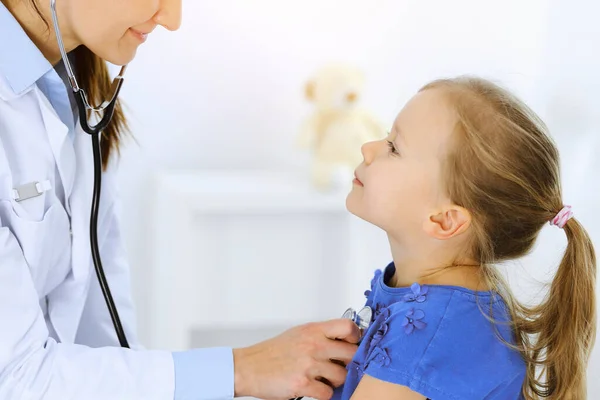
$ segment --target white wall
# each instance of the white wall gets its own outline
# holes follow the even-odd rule
[[[600,54],[600,29],[593,17],[600,14],[600,6],[592,0],[518,0],[492,1],[470,0],[449,1],[381,0],[368,2],[356,0],[253,0],[185,1],[183,27],[177,34],[156,30],[130,66],[122,95],[130,108],[131,125],[138,144],[130,143],[122,154],[122,191],[125,209],[124,224],[134,278],[134,289],[139,308],[141,338],[148,337],[144,329],[153,313],[143,304],[150,294],[144,272],[151,261],[145,254],[150,239],[146,227],[148,205],[144,202],[150,178],[157,170],[177,168],[190,169],[297,169],[306,165],[307,156],[292,147],[300,124],[311,110],[303,97],[303,84],[315,69],[330,61],[345,61],[363,68],[368,76],[367,93],[362,103],[388,124],[415,90],[432,78],[473,72],[506,84],[527,101],[550,124],[562,150],[566,201],[572,203],[600,249],[600,218],[593,208],[600,198],[600,186],[594,173],[600,172],[600,162],[593,159],[592,145],[599,149],[600,114],[596,97],[600,87]],[[546,270],[538,265],[558,262],[543,251],[565,243],[560,231],[545,232],[534,258],[532,276]],[[600,376],[600,353],[596,351],[590,374]],[[592,379],[591,387],[600,392],[600,383]]]
[[[578,219],[580,219],[590,234],[598,255],[600,251],[600,217],[597,208],[600,203],[600,160],[597,155],[600,148],[600,102],[597,97],[600,92],[600,28],[595,17],[600,14],[600,3],[586,0],[552,0],[549,9],[549,27],[545,43],[543,62],[540,69],[542,80],[539,87],[539,94],[546,96],[546,119],[556,136],[561,152],[565,203],[574,205]],[[597,398],[600,391],[600,346],[596,345],[588,370],[588,399]],[[541,250],[546,250],[549,254],[552,245],[565,242],[564,237],[560,236],[561,241],[546,241],[546,247],[539,246]],[[600,289],[598,289],[597,307],[600,310]],[[543,254],[539,259],[544,260]]]

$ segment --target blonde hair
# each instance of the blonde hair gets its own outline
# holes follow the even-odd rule
[[[442,89],[458,119],[450,150],[443,162],[447,190],[452,201],[472,212],[472,232],[469,253],[481,266],[487,285],[502,296],[510,310],[512,328],[516,342],[512,347],[519,350],[527,364],[527,373],[522,392],[526,399],[548,398],[561,400],[586,398],[586,368],[595,341],[596,325],[596,301],[595,297],[596,257],[590,237],[576,218],[569,219],[564,228],[568,242],[566,251],[544,301],[537,306],[527,307],[518,301],[493,265],[503,261],[519,258],[530,252],[540,231],[563,207],[559,166],[559,154],[542,121],[521,101],[504,89],[488,81],[470,76],[433,81],[420,90]]]

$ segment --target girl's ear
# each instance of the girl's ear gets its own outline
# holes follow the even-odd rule
[[[464,208],[454,205],[441,209],[430,214],[428,220],[424,222],[424,231],[431,237],[441,240],[446,240],[465,233],[470,226],[472,218],[470,212]]]

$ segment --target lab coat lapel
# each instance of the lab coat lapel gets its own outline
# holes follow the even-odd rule
[[[51,148],[56,162],[65,193],[65,199],[68,199],[72,189],[75,173],[75,155],[72,143],[66,139],[69,132],[68,128],[61,120],[46,97],[37,87],[35,90],[40,106],[40,108]],[[64,205],[70,213],[69,203]]]
[[[71,221],[72,225],[73,243],[73,257],[72,261],[73,265],[73,272],[76,278],[88,278],[91,270],[90,216],[92,202],[94,175],[93,152],[91,138],[89,135],[82,131],[80,126],[77,127],[75,138],[75,148],[77,168],[77,173],[75,177],[73,188],[70,198],[71,207],[73,211]]]
[[[79,323],[89,290],[91,278],[90,273],[94,273],[91,255],[91,247],[89,237],[90,224],[89,220],[93,190],[93,168],[91,139],[78,125],[74,141],[77,167],[70,199],[71,209],[73,210],[71,218],[72,242],[72,272],[61,286],[52,293],[52,302],[54,306],[50,314],[55,329],[62,342],[74,343]]]
[[[94,273],[91,255],[91,247],[89,237],[90,224],[89,220],[93,190],[93,168],[91,138],[77,126],[74,145],[77,167],[70,199],[71,209],[73,210],[71,218],[72,242],[72,271],[64,282],[51,295],[51,304],[53,304],[50,314],[53,325],[61,341],[68,343],[74,343],[83,310],[89,290],[91,274]]]

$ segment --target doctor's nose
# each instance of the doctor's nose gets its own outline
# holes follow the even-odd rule
[[[158,11],[155,15],[153,19],[157,24],[162,26],[171,31],[175,31],[179,29],[181,25],[182,13],[182,0],[161,0],[160,7]]]
[[[364,143],[361,147],[361,152],[363,156],[365,164],[368,165],[372,162],[376,155],[377,149],[377,145],[378,141],[371,141]]]

